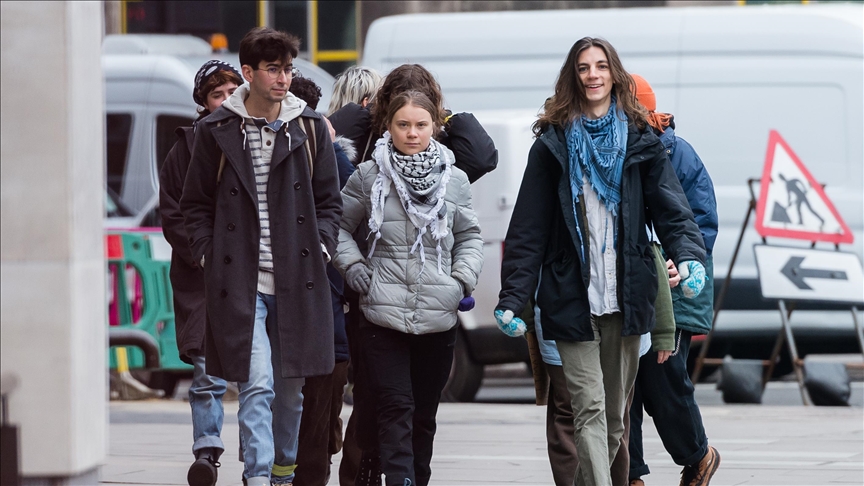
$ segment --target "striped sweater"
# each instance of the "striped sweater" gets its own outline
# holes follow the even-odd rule
[[[270,173],[272,155],[278,135],[287,136],[282,127],[295,118],[305,109],[306,103],[290,94],[283,100],[279,116],[276,120],[268,124],[264,118],[252,118],[246,110],[244,102],[249,92],[249,84],[243,84],[222,105],[243,118],[244,139],[245,149],[249,150],[254,170],[258,203],[258,216],[260,228],[259,251],[258,278],[257,291],[271,295],[275,295],[275,283],[270,224],[270,218],[267,189]]]

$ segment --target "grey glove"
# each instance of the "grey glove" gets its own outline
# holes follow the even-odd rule
[[[372,275],[372,271],[365,263],[356,263],[347,269],[345,276],[346,283],[356,292],[362,295],[366,295],[368,293]]]

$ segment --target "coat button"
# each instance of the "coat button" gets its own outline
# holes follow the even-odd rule
[[[303,215],[299,215],[297,219],[298,224],[303,224],[305,220],[305,217]]]
[[[233,187],[229,192],[230,192],[230,195],[235,196],[237,195],[239,191],[238,191],[237,187]]]
[[[294,185],[295,190],[299,190],[301,187],[301,186],[300,182],[295,182]]]
[[[190,236],[188,239],[190,244],[194,242],[194,238]]]
[[[266,140],[266,145],[269,146],[273,143],[269,140],[267,142]]]
[[[309,254],[309,250],[305,248],[301,251],[301,256],[304,257],[308,256]]]
[[[230,256],[225,256],[224,261],[225,264],[230,264],[232,260]]]
[[[223,298],[227,297],[228,293],[227,290],[223,289],[222,291],[221,289],[220,296]]]
[[[306,284],[306,288],[312,290],[314,286],[314,283],[311,281],[307,281]]]
[[[667,149],[666,152],[667,154],[671,154],[671,149]]]
[[[231,231],[235,230],[235,226],[236,227],[234,223],[230,223],[227,225],[227,229],[230,231]]]

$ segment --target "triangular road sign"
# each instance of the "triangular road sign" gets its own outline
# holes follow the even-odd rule
[[[777,131],[771,130],[769,137],[768,148],[762,177],[755,224],[757,232],[764,237],[772,236],[813,241],[822,241],[836,243],[853,243],[853,235],[820,185]]]

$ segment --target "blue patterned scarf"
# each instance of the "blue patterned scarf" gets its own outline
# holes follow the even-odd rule
[[[578,202],[583,190],[583,174],[587,175],[587,179],[600,200],[613,216],[617,216],[621,198],[621,187],[623,166],[626,150],[628,131],[628,119],[623,112],[617,113],[614,94],[608,113],[604,116],[595,120],[588,119],[583,115],[572,123],[567,131],[567,144],[569,156],[571,190],[574,198],[574,205]]]

